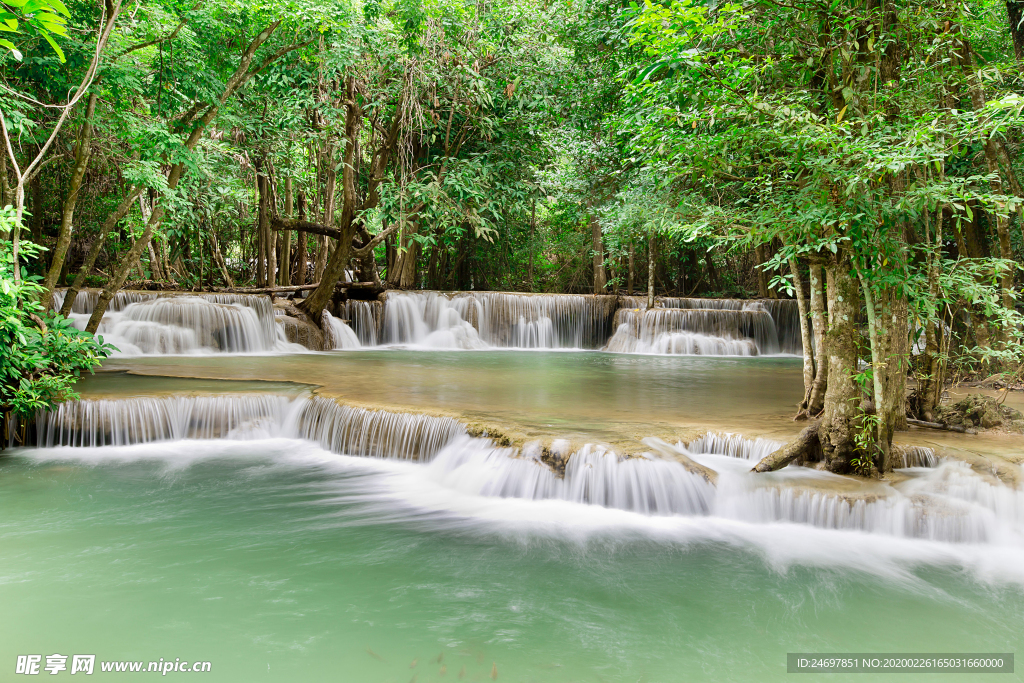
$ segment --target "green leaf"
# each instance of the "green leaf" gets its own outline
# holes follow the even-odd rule
[[[7,48],[18,61],[23,61],[23,55],[15,46],[12,42],[6,39],[0,39],[0,46]]]
[[[44,38],[50,45],[54,51],[57,55],[61,63],[65,63],[66,61],[65,56],[62,50],[50,36],[48,32],[43,31],[41,34]]]

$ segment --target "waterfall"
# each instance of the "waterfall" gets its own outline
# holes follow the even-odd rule
[[[287,343],[275,318],[270,298],[264,295],[205,293],[184,295],[125,290],[117,292],[110,302],[97,332],[118,348],[120,355],[170,355],[224,353],[263,353],[275,350],[299,351],[305,349]],[[79,291],[73,304],[71,316],[79,330],[84,328],[99,299],[99,292],[92,290]],[[62,305],[67,292],[62,290],[55,293],[54,307]]]
[[[341,319],[345,320],[358,338],[361,346],[374,346],[378,344],[384,305],[379,301],[350,300],[339,303],[338,314]]]
[[[37,415],[36,431],[38,447],[72,446],[97,448],[189,439],[246,439],[287,438],[308,440],[333,453],[363,457],[421,461],[410,474],[432,480],[444,489],[475,496],[560,501],[619,509],[646,515],[708,516],[754,524],[783,523],[946,542],[1024,544],[1024,489],[1010,486],[959,461],[946,460],[933,467],[905,470],[907,477],[894,483],[861,481],[794,465],[770,474],[751,474],[750,464],[780,445],[776,441],[710,433],[676,449],[679,454],[719,473],[716,486],[672,456],[671,448],[629,456],[589,443],[570,453],[567,444],[551,448],[567,456],[562,474],[541,460],[539,448],[501,448],[484,438],[471,438],[463,424],[453,418],[343,406],[328,398],[245,395],[149,397],[68,402]],[[934,454],[922,449],[913,458],[935,464]]]
[[[37,447],[103,447],[188,439],[256,439],[272,437],[300,438],[313,441],[335,453],[367,457],[428,460],[453,439],[466,433],[465,426],[452,418],[347,407],[325,398],[289,398],[275,395],[245,394],[243,395],[148,397],[112,400],[82,400],[63,403],[51,411],[40,411],[36,418]]]
[[[315,398],[302,402],[294,432],[297,437],[314,441],[326,450],[356,456],[418,460],[429,460],[456,437],[467,434],[465,427],[455,419],[411,413],[399,413],[342,406],[330,399]]]
[[[697,355],[727,355],[802,354],[802,349],[797,302],[793,300],[773,299],[754,300],[657,297],[654,311],[646,311],[646,297],[622,296],[615,320],[616,332],[605,348],[610,351],[630,353]]]
[[[759,437],[752,439],[746,438],[736,434],[708,432],[708,433],[692,441],[683,448],[691,454],[718,454],[758,462],[764,457],[784,446],[784,443]]]
[[[270,305],[251,307],[266,300],[252,296],[253,301],[226,300],[225,295],[208,295],[203,297],[191,296],[161,298],[133,303],[126,306],[120,314],[106,316],[98,331],[105,336],[126,355],[145,354],[178,354],[223,352],[232,353],[271,351],[277,343],[276,325]]]
[[[472,324],[462,316],[468,311],[464,301],[454,302],[445,295],[434,292],[394,292],[387,295],[384,309],[383,340],[385,344],[396,344],[443,349],[482,349],[487,347]]]
[[[652,310],[620,309],[616,316],[618,325],[616,333],[606,346],[606,350],[615,352],[695,355],[731,355],[748,356],[766,354],[776,354],[780,352],[778,336],[773,317],[765,310],[755,305],[742,309],[682,309],[656,308]]]
[[[547,466],[534,457],[518,457],[514,449],[495,448],[485,440],[465,438],[454,441],[429,464],[430,475],[444,486],[475,495],[534,500],[552,499],[626,510],[648,515],[701,515],[709,512],[714,495],[713,487],[704,479],[687,471],[677,464],[644,456],[625,458],[600,446],[587,445],[569,457],[563,477],[559,477]]]
[[[235,396],[200,396],[142,397],[130,399],[69,401],[58,405],[51,411],[41,411],[36,418],[37,443],[39,447],[67,446],[86,447],[123,446],[156,441],[175,441],[185,439],[239,438],[259,438],[284,423],[291,401],[283,396],[252,394]]]
[[[334,349],[357,349],[361,347],[360,341],[354,332],[344,321],[334,318],[329,311],[323,310],[323,327],[327,332],[327,339],[328,347]]]
[[[382,343],[387,344],[404,344],[440,348],[481,348],[494,347],[530,349],[593,348],[600,346],[610,333],[616,298],[609,296],[563,295],[531,295],[491,292],[462,292],[451,295],[435,292],[388,292],[384,306]]]

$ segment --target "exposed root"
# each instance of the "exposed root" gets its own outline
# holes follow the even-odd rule
[[[820,447],[818,441],[818,431],[819,421],[815,420],[802,430],[796,438],[781,448],[766,456],[752,468],[752,472],[768,472],[777,470],[800,458],[810,460],[816,449]]]

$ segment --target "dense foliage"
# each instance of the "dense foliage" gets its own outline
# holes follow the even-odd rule
[[[0,424],[3,428],[1,446],[22,440],[18,428],[38,410],[65,400],[78,398],[73,389],[74,380],[84,371],[93,371],[113,348],[103,344],[102,339],[75,329],[68,320],[45,311],[36,301],[42,290],[37,277],[14,279],[12,271],[13,261],[9,241],[0,241],[0,346],[5,350],[0,356]],[[14,220],[9,208],[0,211],[0,224],[8,228]],[[31,259],[37,255],[39,248],[29,243],[24,254]]]

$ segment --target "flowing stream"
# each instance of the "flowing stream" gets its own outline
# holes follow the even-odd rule
[[[784,316],[764,305],[667,300],[650,312],[613,299],[412,294],[365,306],[351,302],[326,319],[335,353],[298,352],[279,337],[272,310],[260,302],[211,297],[124,298],[106,323],[136,350],[81,383],[83,398],[38,416],[31,444],[0,456],[0,605],[0,660],[28,653],[95,653],[98,660],[210,660],[212,681],[769,681],[786,679],[786,652],[1015,652],[1024,644],[1024,476],[1019,437],[955,435],[903,443],[904,468],[885,481],[866,482],[795,466],[765,476],[749,468],[793,433],[792,404],[800,392],[800,360],[784,357],[794,341]],[[694,335],[746,344],[748,353],[725,357],[675,350]],[[596,349],[628,334],[647,348],[604,354]],[[194,331],[168,348],[154,325]],[[1020,680],[1010,675],[985,675],[985,681]]]

